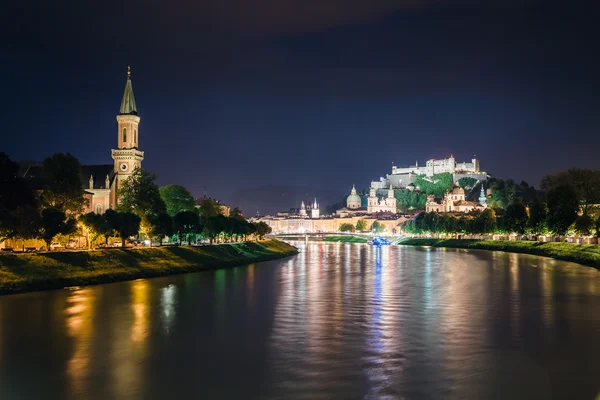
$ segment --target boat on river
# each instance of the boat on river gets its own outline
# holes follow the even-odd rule
[[[380,237],[374,237],[373,239],[368,241],[368,244],[378,246],[386,245],[390,245],[391,243],[390,241],[384,238]]]

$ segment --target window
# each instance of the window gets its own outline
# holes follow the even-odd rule
[[[122,141],[125,142],[127,141],[127,132],[126,128],[123,128],[123,134]]]
[[[137,144],[138,138],[137,133],[137,129],[135,129],[134,132],[134,143]]]
[[[102,212],[102,206],[101,204],[97,204],[96,207],[96,212],[97,214],[101,214]]]

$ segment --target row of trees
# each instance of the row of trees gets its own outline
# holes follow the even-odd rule
[[[519,196],[509,203],[505,209],[490,207],[483,211],[475,211],[463,216],[457,216],[450,214],[427,213],[423,212],[419,214],[412,220],[404,224],[403,228],[404,232],[417,234],[426,233],[459,233],[478,234],[497,233],[508,234],[515,233],[522,234],[529,233],[537,235],[551,233],[557,235],[564,235],[570,233],[576,233],[582,235],[589,235],[595,230],[597,235],[600,235],[600,218],[594,218],[588,214],[580,214],[580,203],[575,191],[570,185],[561,185],[550,189],[545,195],[540,195],[529,202],[527,207]]]
[[[39,193],[31,189],[25,180],[18,175],[19,166],[4,153],[0,153],[0,242],[10,238],[37,239],[43,239],[48,247],[56,235],[62,234],[66,235],[74,233],[77,229],[77,223],[74,216],[82,210],[85,203],[83,187],[79,171],[79,161],[69,153],[65,154],[59,153],[45,159],[42,165],[43,176],[45,184],[44,190]]]
[[[82,225],[89,229],[92,237],[97,241],[100,237],[107,243],[110,237],[118,237],[125,243],[126,238],[133,236],[159,239],[161,244],[165,237],[175,235],[180,243],[184,240],[190,241],[200,235],[212,240],[245,238],[252,233],[261,238],[271,230],[266,224],[251,224],[246,221],[239,209],[234,209],[230,218],[221,215],[221,206],[214,199],[204,199],[197,208],[192,195],[183,186],[171,185],[159,188],[156,184],[156,176],[142,169],[136,169],[129,180],[124,181],[117,194],[118,206],[102,215],[91,213],[81,215],[85,205],[84,186],[81,177],[79,160],[70,154],[57,153],[43,160],[40,179],[43,185],[35,190],[19,174],[19,166],[4,153],[0,153],[0,241],[13,238],[26,239],[43,239],[49,248],[54,236],[76,234]]]
[[[220,203],[213,199],[204,199],[196,208],[196,202],[188,190],[179,185],[170,185],[159,188],[156,184],[156,176],[142,169],[138,168],[133,172],[131,177],[125,181],[118,193],[119,199],[116,214],[132,214],[137,216],[140,222],[138,229],[145,237],[158,240],[161,246],[165,237],[171,237],[175,239],[181,244],[185,241],[189,244],[196,241],[200,238],[207,238],[212,243],[217,240],[245,240],[250,235],[255,235],[262,239],[264,235],[270,233],[271,228],[264,223],[253,224],[248,222],[238,208],[233,209],[229,218],[222,215]],[[110,216],[94,216],[90,213],[84,216],[88,221],[81,221],[98,235],[105,237],[115,232],[111,230]],[[119,235],[124,241],[123,236]]]
[[[386,229],[380,222],[376,221],[373,222],[369,228],[367,221],[363,219],[357,221],[356,225],[349,223],[344,223],[340,225],[339,230],[341,232],[362,232],[369,231],[377,233],[382,232]]]

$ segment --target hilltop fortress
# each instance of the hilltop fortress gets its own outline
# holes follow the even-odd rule
[[[438,159],[431,159],[427,161],[424,166],[419,166],[417,161],[415,165],[406,167],[398,167],[393,165],[391,174],[387,174],[385,178],[381,177],[379,181],[372,181],[370,186],[378,190],[387,188],[391,186],[394,188],[409,188],[414,187],[414,183],[418,175],[424,175],[428,177],[443,173],[452,173],[454,183],[464,177],[470,177],[480,181],[487,179],[487,174],[480,169],[479,161],[475,157],[469,162],[457,162],[452,154],[449,158],[437,160]]]

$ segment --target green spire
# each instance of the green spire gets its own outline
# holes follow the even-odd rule
[[[120,115],[137,115],[137,111],[134,96],[132,87],[131,78],[130,66],[128,66],[127,79],[124,93],[120,109]]]

